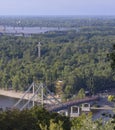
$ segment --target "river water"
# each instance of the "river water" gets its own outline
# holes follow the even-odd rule
[[[15,103],[17,103],[17,102],[19,99],[9,97],[0,95],[0,108],[3,108],[1,109],[6,110],[6,108],[12,108]],[[109,117],[103,117],[102,114],[104,113],[108,113],[113,114],[113,112],[109,110],[103,110],[99,111],[97,113],[93,114],[93,120],[100,118],[103,118],[104,122],[105,121],[109,120]],[[26,100],[24,100],[16,107],[20,108],[28,101]],[[31,107],[32,105],[32,103],[30,103],[29,106],[26,107]]]
[[[4,29],[4,27],[0,27],[0,32],[5,33],[11,33],[16,34],[16,33],[31,34],[37,34],[44,33],[50,31],[61,31],[74,30],[78,31],[78,28],[74,28],[70,27],[72,28],[60,27],[62,28],[54,27],[22,27],[24,28],[20,27],[14,27],[16,28],[12,27],[7,27],[7,25]]]
[[[1,109],[6,110],[6,108],[11,108],[17,103],[19,99],[5,96],[0,95],[0,108],[3,108]],[[21,102],[20,103],[20,104],[16,107],[20,109],[27,101],[28,100],[24,100]],[[31,103],[26,107],[31,107],[32,105],[32,101]]]
[[[19,100],[17,99],[5,96],[0,95],[0,107],[4,109],[8,107],[11,107]]]

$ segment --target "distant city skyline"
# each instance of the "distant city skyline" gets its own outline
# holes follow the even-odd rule
[[[65,0],[0,0],[0,15],[115,15],[115,0],[67,0],[69,1]]]

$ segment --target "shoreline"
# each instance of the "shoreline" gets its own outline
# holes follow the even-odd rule
[[[21,92],[17,91],[17,92],[13,90],[8,90],[0,89],[0,97],[2,95],[3,96],[7,96],[8,97],[20,99],[24,94],[24,92]],[[28,99],[28,97],[32,97],[34,95],[31,93],[29,93],[25,95],[24,99]]]

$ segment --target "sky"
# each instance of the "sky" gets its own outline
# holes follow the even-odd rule
[[[115,15],[115,0],[0,0],[0,15],[36,15],[34,16],[39,15],[37,16],[42,15]]]

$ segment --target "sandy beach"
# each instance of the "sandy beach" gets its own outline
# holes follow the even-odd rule
[[[1,95],[9,97],[16,98],[20,99],[24,94],[24,92],[21,92],[17,91],[17,92],[13,90],[8,90],[0,89],[0,95]],[[56,102],[54,98],[53,100],[51,96],[48,96],[48,99],[52,100],[52,102],[46,99],[45,98],[44,103],[49,103],[50,105],[53,101],[55,103]],[[31,98],[33,95],[32,93],[27,93],[23,99],[27,99],[27,100]],[[37,94],[36,96],[35,94],[34,101],[39,101],[37,100],[41,101],[40,97],[39,99]],[[58,97],[55,97],[60,101],[62,100]]]
[[[21,98],[24,94],[24,92],[21,92],[17,91],[17,92],[13,90],[8,90],[0,89],[0,95],[6,96],[14,98]],[[24,98],[24,99],[28,99],[28,97],[30,97],[34,94],[30,93],[28,93]]]

